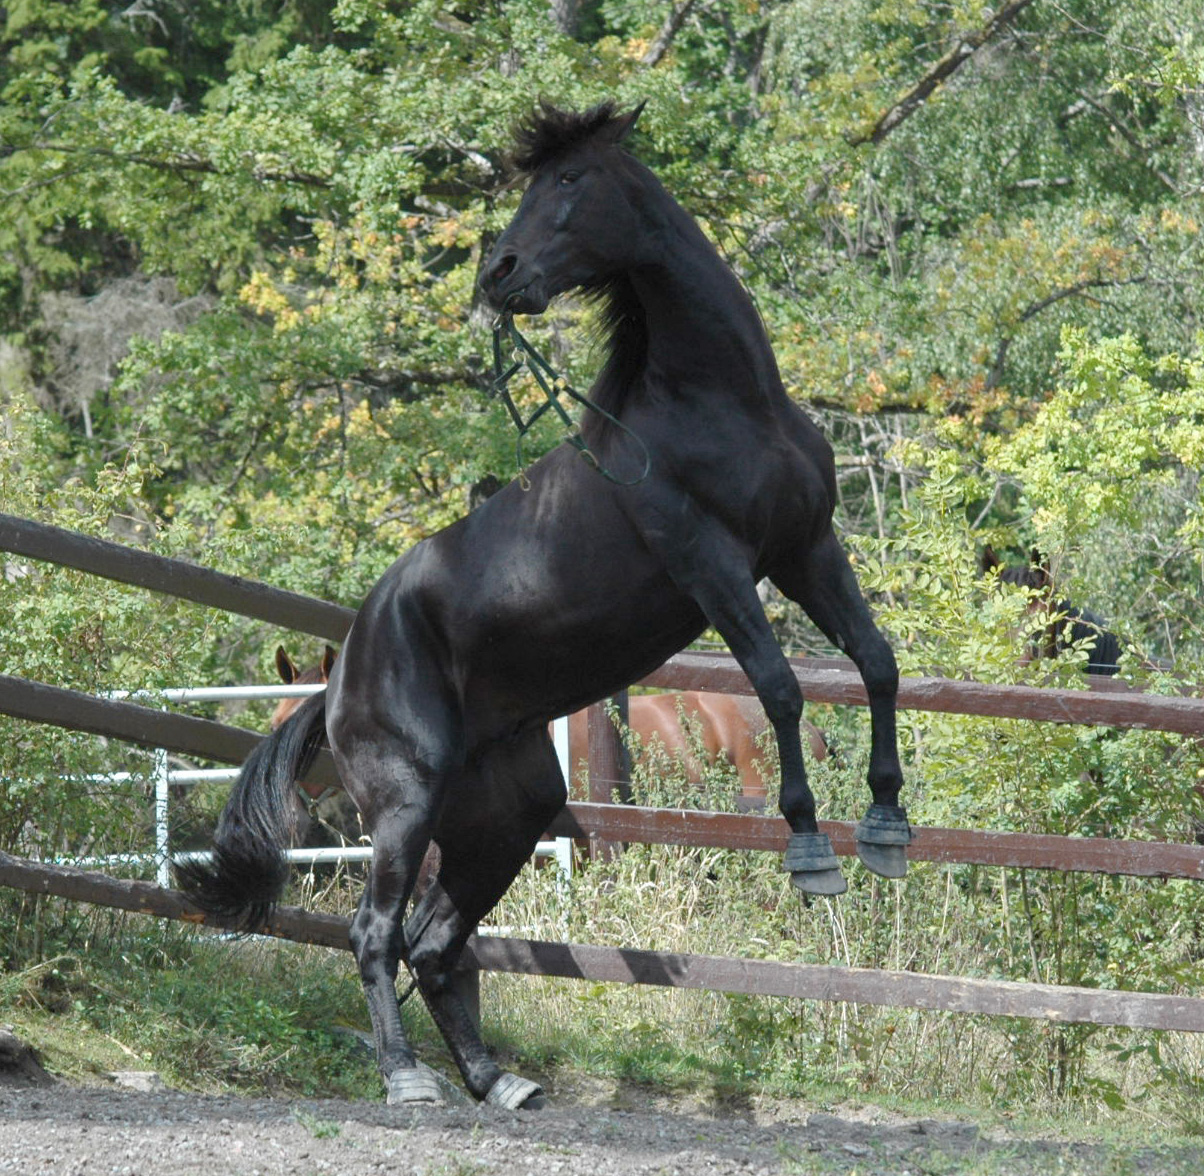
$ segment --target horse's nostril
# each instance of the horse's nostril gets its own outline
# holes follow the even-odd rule
[[[493,269],[490,276],[494,283],[501,283],[513,272],[516,266],[516,259],[513,255],[509,255],[501,260]]]

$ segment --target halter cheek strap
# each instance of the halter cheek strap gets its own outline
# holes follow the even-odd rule
[[[296,786],[298,795],[310,818],[315,821],[319,821],[318,808],[322,803],[342,789],[336,786],[328,786],[316,795],[309,792],[301,783],[297,781]]]
[[[517,329],[510,311],[504,307],[493,324],[494,375],[489,393],[502,399],[518,432],[516,452],[520,483],[525,490],[531,486],[525,475],[524,439],[541,417],[550,409],[558,415],[566,428],[566,441],[575,448],[586,462],[607,480],[619,486],[632,486],[644,480],[652,469],[650,453],[640,437],[613,415],[571,387]],[[601,463],[595,453],[590,450],[560,399],[562,394],[605,419],[633,440],[643,454],[643,469],[634,479],[622,480]],[[508,391],[509,381],[524,368],[531,374],[546,399],[525,419]],[[503,342],[508,339],[512,345],[511,362],[508,367],[503,357]]]

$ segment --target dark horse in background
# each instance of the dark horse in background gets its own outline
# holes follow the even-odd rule
[[[438,1100],[438,1084],[418,1063],[403,1030],[394,983],[404,959],[473,1096],[509,1108],[540,1106],[541,1088],[497,1066],[453,984],[453,968],[470,934],[508,888],[567,795],[547,724],[647,675],[709,627],[717,629],[748,676],[773,727],[781,756],[781,811],[792,830],[784,865],[801,891],[832,895],[845,889],[838,862],[819,828],[800,743],[801,689],[767,622],[755,586],[767,576],[856,662],[867,689],[872,725],[868,780],[874,803],[857,829],[858,852],[870,869],[891,878],[904,874],[910,829],[899,799],[901,773],[896,744],[897,663],[871,617],[831,523],[836,493],[833,452],[809,417],[786,394],[762,323],[750,298],[690,216],[622,145],[637,117],[606,104],[580,114],[544,106],[519,130],[515,163],[530,179],[517,213],[484,266],[481,289],[498,311],[537,315],[561,292],[581,288],[600,299],[609,325],[609,348],[589,398],[623,425],[584,413],[582,436],[609,481],[570,444],[561,445],[463,519],[414,547],[389,568],[360,608],[323,693],[308,699],[248,758],[218,826],[213,861],[181,868],[181,882],[201,907],[252,928],[266,920],[288,877],[284,853],[297,812],[294,785],[327,737],[342,783],[361,810],[375,852],[350,934],[373,1024],[378,1058],[391,1103]],[[432,839],[442,851],[438,878],[404,918],[419,865]]]
[[[992,547],[987,545],[980,560],[980,567],[984,574],[994,571],[1001,581],[1019,586],[1033,593],[1029,613],[1046,618],[1032,650],[1036,656],[1053,658],[1071,648],[1086,648],[1090,652],[1083,671],[1089,674],[1109,676],[1119,673],[1121,645],[1117,636],[1107,628],[1104,619],[1092,611],[1074,606],[1066,601],[1057,601],[1049,562],[1034,548],[1027,564],[1006,567]]]

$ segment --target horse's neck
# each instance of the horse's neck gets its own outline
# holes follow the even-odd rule
[[[659,233],[661,247],[656,262],[631,272],[631,288],[641,306],[647,327],[646,369],[651,377],[695,387],[700,375],[705,375],[705,384],[723,388],[726,393],[761,399],[781,393],[780,377],[764,327],[751,298],[687,212],[676,205]]]

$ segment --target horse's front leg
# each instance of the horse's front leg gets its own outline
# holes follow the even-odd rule
[[[468,1089],[477,1098],[506,1109],[536,1109],[544,1105],[543,1091],[536,1083],[501,1069],[488,1052],[454,985],[454,969],[470,934],[504,894],[535,848],[551,819],[564,805],[567,790],[548,731],[540,729],[494,744],[478,757],[472,773],[464,776],[454,801],[445,806],[435,835],[442,853],[439,875],[406,924],[407,960],[433,1019],[450,1048]]]
[[[789,597],[801,605],[823,634],[855,662],[866,688],[871,718],[871,749],[868,776],[873,802],[856,831],[858,855],[870,871],[889,878],[903,877],[907,869],[906,847],[913,838],[905,809],[899,804],[902,776],[897,747],[896,712],[898,669],[892,650],[875,625],[846,556],[832,532],[823,542],[801,555],[792,566],[775,571],[770,578]]]
[[[678,585],[693,598],[722,637],[753,686],[774,731],[779,754],[781,784],[779,806],[792,831],[784,862],[795,886],[806,893],[831,896],[848,889],[827,835],[818,829],[815,799],[807,780],[800,733],[803,699],[801,688],[770,627],[745,558],[737,547],[711,535],[710,542],[694,542],[687,553],[666,552],[666,561]]]

